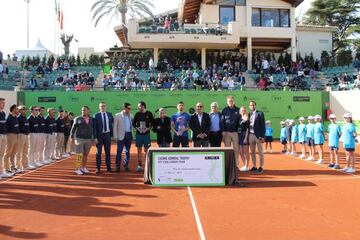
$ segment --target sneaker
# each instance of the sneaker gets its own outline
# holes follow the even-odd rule
[[[240,168],[240,171],[243,172],[248,172],[249,170],[246,166],[242,166],[244,167]]]
[[[64,158],[70,157],[70,154],[66,153],[65,153],[61,156]]]
[[[305,156],[304,155],[300,155],[299,158],[301,159],[305,159]]]
[[[4,172],[10,177],[12,177],[16,174],[12,172],[13,171],[7,170]]]
[[[48,159],[47,161],[50,163],[54,163],[56,161],[53,159]]]
[[[143,172],[143,170],[142,166],[139,165],[137,168],[137,172]]]
[[[314,157],[309,157],[305,160],[312,161],[314,160]]]
[[[331,163],[330,164],[329,163],[327,167],[332,168],[336,167],[335,166],[335,164]]]
[[[35,162],[34,166],[39,167],[40,167],[44,165],[40,162]]]
[[[61,160],[61,157],[55,157],[55,160]]]
[[[341,169],[340,165],[339,164],[335,164],[333,168],[334,169]]]
[[[261,167],[259,167],[257,171],[257,173],[263,173],[263,168]]]
[[[21,168],[20,168],[16,170],[16,174],[23,174],[25,171]]]
[[[257,172],[259,170],[255,167],[253,167],[249,170],[252,172]]]
[[[356,173],[356,169],[352,168],[348,168],[345,172],[348,173]]]
[[[349,168],[350,167],[346,167],[342,169],[343,172],[347,172],[347,171]]]
[[[18,170],[17,168],[13,168],[11,171],[12,174],[15,175],[16,175],[16,174]]]
[[[81,168],[81,171],[86,174],[90,173],[89,172],[87,168]]]
[[[317,164],[322,164],[323,163],[323,159],[320,159],[315,162]]]
[[[44,165],[45,165],[49,164],[49,162],[45,160],[38,161]]]
[[[33,164],[28,164],[28,167],[25,169],[32,170],[36,169],[36,166],[32,165]]]
[[[84,174],[80,169],[76,169],[75,172],[77,175],[84,175]]]
[[[2,178],[11,178],[12,176],[13,175],[6,173],[8,172],[3,172],[0,176]]]

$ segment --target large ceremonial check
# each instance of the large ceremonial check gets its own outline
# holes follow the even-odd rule
[[[153,169],[152,173],[155,186],[225,186],[225,161],[224,152],[153,152]]]

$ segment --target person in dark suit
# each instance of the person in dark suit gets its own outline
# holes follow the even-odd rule
[[[209,145],[210,120],[210,117],[208,113],[204,112],[203,111],[203,104],[199,101],[196,105],[196,113],[195,113],[191,116],[189,125],[193,133],[193,146],[196,147],[208,147]]]
[[[256,110],[256,102],[254,101],[250,101],[249,104],[250,111],[249,116],[250,123],[249,132],[249,143],[252,161],[253,163],[253,168],[250,170],[253,172],[261,173],[263,172],[264,160],[264,156],[263,152],[262,143],[264,142],[265,132],[265,117],[263,112]],[[260,161],[260,165],[258,169],[257,170],[256,157],[256,147],[257,147],[259,155]]]
[[[172,142],[171,131],[171,120],[170,118],[166,116],[166,112],[164,108],[160,108],[159,111],[160,117],[155,119],[154,121],[153,132],[157,133],[157,143],[159,147],[169,147],[171,142]]]
[[[102,147],[104,146],[107,171],[111,173],[111,163],[110,159],[111,143],[111,139],[113,135],[113,117],[111,113],[106,111],[106,102],[100,102],[99,107],[99,112],[94,115],[94,136],[97,150],[96,151],[96,173],[100,173],[101,167],[101,163]]]

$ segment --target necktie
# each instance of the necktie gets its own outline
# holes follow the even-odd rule
[[[102,113],[103,119],[103,131],[104,133],[107,132],[107,127],[105,115],[107,113]]]

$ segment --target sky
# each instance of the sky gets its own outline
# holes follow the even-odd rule
[[[114,32],[113,28],[119,24],[120,20],[115,18],[109,25],[105,17],[98,25],[95,29],[93,20],[91,21],[92,15],[90,10],[91,6],[96,0],[59,0],[62,6],[64,18],[64,29],[65,33],[74,35],[74,38],[79,42],[72,41],[70,52],[77,54],[77,47],[94,47],[96,51],[103,51],[116,44],[121,45],[120,42]],[[26,49],[27,41],[27,3],[23,0],[0,0],[0,23],[1,28],[0,35],[0,49],[4,55],[4,59],[7,54],[12,54],[17,50]],[[29,7],[29,19],[30,31],[29,44],[30,48],[34,47],[39,38],[44,46],[53,52],[58,53],[59,49],[58,41],[54,41],[56,34],[55,27],[60,25],[56,22],[55,7],[55,0],[30,0]],[[179,4],[181,0],[153,0],[155,8],[153,13],[159,13],[178,8]],[[305,13],[313,0],[306,0],[296,8],[297,15]]]

